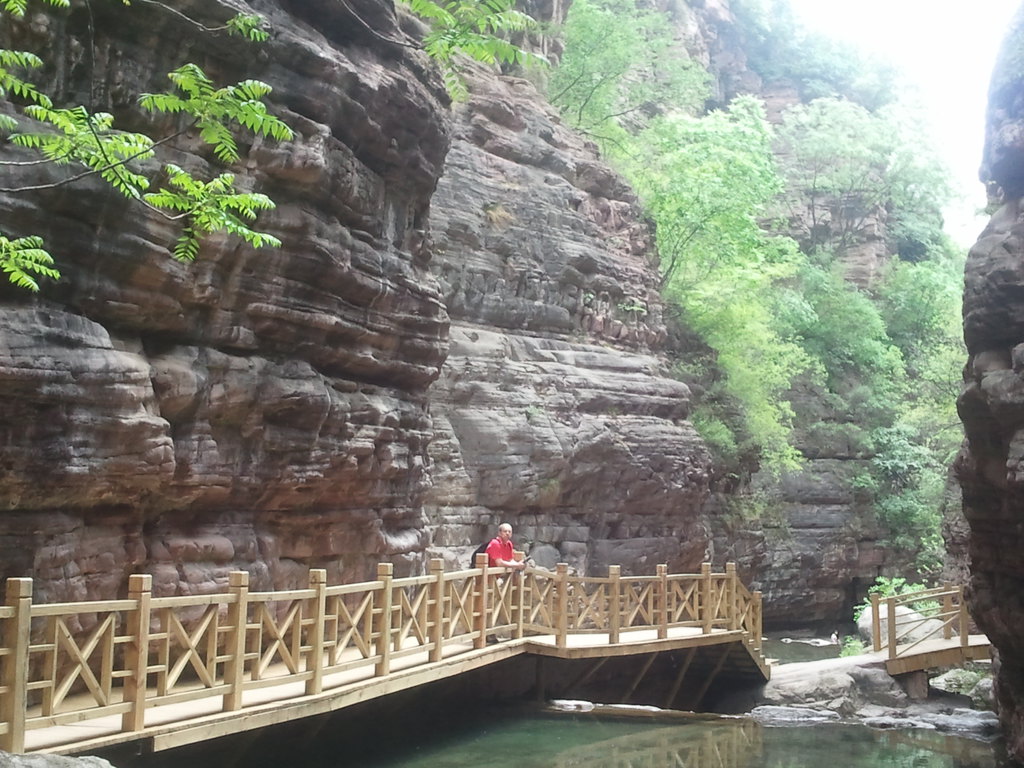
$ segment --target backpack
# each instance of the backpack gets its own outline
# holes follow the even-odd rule
[[[487,548],[490,543],[490,539],[481,544],[475,549],[471,555],[469,562],[469,568],[475,568],[476,558],[477,555],[486,553]]]

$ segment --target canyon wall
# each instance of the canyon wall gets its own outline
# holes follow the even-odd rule
[[[634,573],[651,573],[656,563],[693,571],[704,559],[740,561],[743,578],[767,594],[766,620],[782,624],[837,621],[883,566],[877,535],[845,488],[847,447],[808,442],[809,470],[783,482],[780,516],[750,525],[729,515],[728,494],[689,418],[691,391],[668,373],[669,328],[658,293],[651,232],[628,185],[600,160],[594,146],[564,127],[530,80],[474,67],[467,72],[468,100],[451,104],[427,58],[410,46],[418,25],[375,0],[339,4],[320,0],[252,2],[271,24],[272,40],[258,46],[196,31],[178,17],[147,4],[101,12],[90,59],[83,54],[87,20],[38,14],[8,30],[17,46],[49,50],[44,86],[58,97],[114,112],[126,125],[158,128],[134,106],[134,93],[164,89],[166,71],[193,59],[220,83],[253,76],[273,85],[272,108],[298,133],[294,142],[255,141],[232,171],[279,203],[258,225],[283,239],[283,248],[254,250],[233,239],[211,237],[194,265],[171,261],[174,226],[92,182],[24,195],[0,194],[0,215],[7,235],[43,234],[64,275],[37,295],[0,285],[0,576],[33,575],[38,600],[107,598],[123,592],[129,572],[152,572],[158,595],[221,590],[232,569],[249,570],[254,590],[304,585],[309,567],[327,568],[331,582],[369,579],[378,561],[394,562],[398,574],[421,573],[428,556],[465,566],[471,549],[506,519],[538,566],[567,562],[580,572],[600,573],[613,562]],[[726,2],[710,2],[676,9],[688,48],[716,76],[715,101],[764,87],[746,68]],[[195,1],[181,8],[213,27],[241,4]],[[216,168],[210,153],[189,141],[174,146],[174,162],[194,168]],[[560,19],[566,8],[557,3],[532,10],[544,21]],[[39,182],[24,170],[15,182]]]
[[[503,519],[513,523],[517,540],[540,566],[566,562],[581,572],[602,572],[613,562],[635,572],[650,572],[659,561],[687,571],[698,569],[708,545],[700,514],[709,483],[709,456],[687,420],[690,393],[685,385],[668,377],[665,363],[654,354],[665,338],[651,237],[628,186],[597,158],[595,149],[563,126],[528,80],[483,75],[470,79],[471,99],[456,108],[452,150],[432,203],[431,228],[435,246],[434,266],[451,319],[451,351],[430,397],[436,432],[431,451],[435,475],[427,506],[435,525],[435,546],[479,541]]]
[[[17,47],[41,49],[48,61],[43,84],[57,99],[113,112],[127,125],[146,125],[135,103],[137,93],[166,89],[166,73],[191,58],[220,84],[254,76],[273,85],[272,108],[297,132],[294,142],[255,141],[237,168],[245,188],[269,194],[279,205],[259,223],[284,241],[283,248],[255,250],[234,239],[211,237],[194,265],[170,259],[175,227],[91,180],[27,195],[3,195],[0,204],[6,235],[43,234],[64,276],[35,295],[5,285],[0,296],[0,576],[34,575],[37,600],[108,598],[122,592],[129,572],[150,571],[160,595],[220,590],[230,569],[250,570],[257,590],[305,583],[308,567],[326,567],[333,581],[370,578],[379,559],[392,559],[409,573],[427,544],[421,498],[429,483],[427,447],[433,434],[427,394],[447,356],[449,318],[423,242],[429,206],[449,145],[449,99],[422,53],[381,39],[405,39],[393,13],[374,3],[302,2],[258,5],[274,32],[259,46],[221,35],[196,33],[194,26],[155,4],[107,8],[94,22],[93,56],[83,56],[89,24],[79,11],[67,16],[39,13],[7,29]],[[208,150],[186,140],[172,149],[172,161],[189,168],[218,170]],[[196,2],[181,8],[209,26],[220,25],[238,9],[238,3]],[[25,169],[12,181],[23,184],[58,179]]]
[[[256,46],[221,37],[197,41],[179,17],[145,5],[99,21],[92,70],[80,60],[84,19],[37,15],[12,27],[17,48],[58,40],[43,84],[60,100],[84,100],[144,126],[132,94],[163,88],[163,74],[190,57],[219,82],[254,76],[273,85],[272,106],[298,133],[294,142],[255,141],[235,171],[279,203],[259,224],[283,240],[282,249],[256,251],[232,239],[211,238],[196,264],[180,265],[167,257],[174,228],[95,183],[0,199],[10,234],[43,233],[64,275],[35,296],[4,285],[0,299],[0,434],[5,472],[0,480],[0,576],[33,574],[39,600],[113,597],[131,572],[152,572],[159,595],[222,589],[228,570],[248,569],[257,590],[302,585],[309,567],[327,567],[331,581],[370,579],[379,560],[393,561],[401,574],[422,571],[426,556],[443,555],[453,564],[502,519],[509,519],[538,564],[566,560],[582,571],[612,562],[649,572],[657,561],[692,570],[706,557],[707,537],[699,516],[708,485],[708,453],[686,420],[689,394],[654,353],[664,339],[648,230],[626,185],[597,159],[596,150],[564,128],[527,81],[480,72],[470,77],[471,99],[453,110],[424,56],[409,47],[401,21],[381,4],[283,3],[255,5],[274,29],[270,42]],[[197,3],[185,9],[210,26],[223,22],[235,5]],[[176,147],[176,163],[211,168],[207,151],[187,142]]]
[[[1024,44],[1024,8],[1010,25],[991,83],[981,177],[994,195],[995,211],[967,258],[964,297],[964,332],[969,356],[958,406],[967,436],[956,467],[963,494],[963,511],[969,526],[968,547],[971,574],[969,598],[972,616],[997,650],[996,696],[1009,750],[1018,760],[1024,761],[1024,558],[1024,449],[1024,241],[1024,79],[1019,52]]]

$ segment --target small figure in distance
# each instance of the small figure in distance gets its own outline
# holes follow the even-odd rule
[[[832,645],[840,645],[838,631],[833,631],[830,638]]]
[[[511,570],[523,570],[527,567],[525,562],[519,562],[514,559],[512,540],[512,526],[507,523],[502,523],[498,529],[498,536],[491,540],[486,549],[489,567],[505,567]]]

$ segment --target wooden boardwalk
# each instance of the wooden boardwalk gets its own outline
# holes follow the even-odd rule
[[[939,668],[960,666],[969,661],[990,659],[990,642],[983,634],[970,634],[970,621],[961,586],[947,585],[941,587],[885,598],[872,594],[872,650],[884,655],[887,673],[894,676],[903,675]]]
[[[761,615],[760,595],[746,591],[730,563],[725,573],[668,574],[662,565],[654,576],[622,577],[614,565],[604,578],[575,577],[563,565],[555,572],[531,570],[521,577],[485,567],[447,573],[436,559],[427,576],[393,579],[390,565],[383,564],[374,583],[327,586],[324,571],[312,570],[308,589],[261,593],[249,592],[246,572],[232,573],[228,592],[198,596],[154,597],[150,592],[150,576],[133,576],[126,600],[33,605],[29,579],[9,579],[6,606],[0,607],[0,747],[11,752],[84,753],[132,741],[160,750],[324,713],[456,675],[523,654],[569,659],[601,659],[721,645],[717,665],[701,684],[706,687],[726,663],[761,681],[768,679],[769,669],[760,651]]]

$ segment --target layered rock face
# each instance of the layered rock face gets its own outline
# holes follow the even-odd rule
[[[1021,70],[1019,51],[1024,41],[1024,12],[1017,12],[998,60],[990,91],[982,179],[1001,192],[1001,204],[971,251],[967,260],[964,299],[964,328],[969,357],[965,372],[965,383],[958,405],[967,438],[956,467],[963,491],[963,511],[970,527],[969,544],[971,578],[969,595],[972,615],[998,651],[999,663],[996,678],[996,697],[1010,752],[1019,760],[1024,760],[1024,558],[1020,557],[1024,547],[1024,408],[1024,250],[1024,74]]]
[[[98,24],[94,70],[80,64],[85,19],[56,22],[42,15],[12,27],[14,48],[59,41],[46,85],[59,100],[88,101],[100,108],[140,126],[133,94],[163,89],[163,73],[191,58],[220,83],[253,76],[274,85],[273,108],[298,132],[294,143],[255,142],[236,169],[246,188],[269,194],[280,206],[258,224],[284,241],[282,249],[254,251],[234,240],[212,239],[195,265],[183,266],[167,258],[174,229],[95,184],[0,199],[6,233],[43,233],[64,277],[35,296],[0,287],[0,436],[5,470],[0,479],[0,576],[33,575],[38,600],[102,598],[122,593],[129,572],[151,572],[158,595],[220,590],[230,569],[249,570],[255,590],[302,585],[309,567],[327,568],[331,582],[369,579],[378,560],[396,562],[399,574],[419,572],[428,553],[455,560],[504,518],[540,565],[566,559],[583,572],[622,562],[626,571],[651,572],[658,561],[693,570],[707,554],[707,537],[698,515],[708,487],[708,455],[686,419],[689,394],[653,352],[664,339],[649,238],[627,187],[544,108],[532,86],[521,80],[477,73],[470,102],[458,107],[451,153],[448,100],[422,56],[385,38],[407,42],[392,12],[374,3],[283,2],[258,5],[274,29],[272,41],[256,48],[221,37],[194,43],[191,25],[155,6],[133,7]],[[214,27],[236,10],[236,4],[195,3],[181,9]],[[175,150],[175,163],[202,168],[212,161],[202,148],[186,143]]]
[[[562,126],[527,80],[480,75],[471,80],[471,99],[456,108],[452,150],[432,204],[433,266],[452,320],[450,354],[430,398],[436,433],[431,449],[435,472],[428,503],[437,550],[458,558],[460,551],[440,548],[481,540],[503,519],[513,523],[517,540],[540,566],[566,562],[581,572],[602,573],[608,564],[621,563],[625,572],[650,573],[659,561],[678,569],[694,570],[706,555],[707,537],[699,516],[708,487],[710,457],[688,421],[689,393],[685,385],[666,376],[663,362],[652,354],[665,339],[650,235],[625,184],[596,158],[595,150]]]
[[[426,395],[447,354],[448,316],[422,244],[430,198],[448,149],[447,96],[421,55],[378,38],[402,38],[393,15],[374,4],[304,2],[259,5],[275,32],[260,46],[200,33],[173,13],[144,3],[95,20],[92,55],[84,57],[86,20],[73,13],[65,22],[42,14],[10,27],[12,46],[50,52],[45,86],[61,101],[86,102],[139,125],[135,94],[165,89],[165,73],[190,59],[220,83],[256,76],[274,85],[273,107],[298,133],[289,144],[256,141],[235,171],[244,175],[243,187],[269,194],[280,206],[258,224],[282,238],[285,247],[255,251],[236,240],[212,239],[195,265],[184,266],[168,258],[174,228],[94,183],[0,198],[5,235],[43,234],[64,275],[35,297],[5,286],[0,307],[0,576],[34,575],[37,600],[111,597],[123,588],[127,572],[150,571],[160,594],[220,589],[228,569],[248,569],[259,589],[304,583],[309,566],[327,567],[333,580],[369,578],[378,559],[421,552],[426,544],[421,509],[431,428]],[[181,9],[209,26],[219,26],[242,5],[199,1]],[[173,150],[173,162],[200,170],[212,164],[207,151],[186,142]],[[26,170],[11,185],[55,180]]]
[[[395,562],[399,574],[420,572],[428,555],[463,566],[471,548],[507,519],[537,565],[562,561],[593,575],[618,562],[627,573],[651,573],[656,563],[693,571],[703,559],[740,559],[744,577],[766,592],[766,617],[777,624],[836,620],[851,602],[850,583],[877,575],[874,531],[864,530],[852,499],[838,495],[848,465],[842,450],[814,454],[813,471],[786,484],[786,510],[777,527],[748,531],[732,525],[718,499],[708,506],[712,462],[688,420],[691,392],[668,374],[662,353],[666,338],[651,236],[629,188],[598,159],[596,149],[565,128],[528,80],[473,70],[468,102],[450,105],[426,59],[409,47],[392,9],[373,0],[343,4],[318,0],[252,3],[270,21],[274,38],[261,46],[206,36],[156,6],[137,4],[99,22],[92,72],[83,62],[85,19],[72,15],[66,27],[41,15],[10,28],[16,47],[54,48],[47,88],[58,96],[114,112],[130,126],[144,124],[133,95],[165,88],[164,72],[193,59],[221,84],[253,76],[274,85],[273,108],[298,132],[294,143],[255,142],[233,171],[280,206],[258,225],[283,239],[283,249],[257,251],[225,237],[210,240],[194,266],[169,260],[174,228],[95,184],[49,190],[33,196],[0,195],[0,213],[7,235],[43,233],[65,276],[36,297],[0,285],[0,576],[34,575],[37,600],[101,598],[120,594],[130,572],[152,572],[159,595],[220,590],[230,569],[249,570],[254,590],[304,585],[309,567],[327,568],[331,582],[367,580],[380,560]],[[728,6],[718,1],[680,11],[726,91],[755,88],[730,37]],[[215,27],[242,5],[197,0],[179,7]],[[188,142],[173,153],[179,165],[213,167],[210,154]],[[536,12],[556,20],[566,10],[556,2]]]

